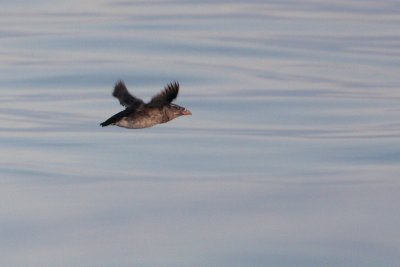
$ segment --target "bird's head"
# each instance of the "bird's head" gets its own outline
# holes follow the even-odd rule
[[[192,115],[191,111],[185,108],[175,104],[170,104],[170,111],[173,115],[174,118],[184,115]]]

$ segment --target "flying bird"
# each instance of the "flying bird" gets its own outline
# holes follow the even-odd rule
[[[179,83],[175,81],[165,86],[164,90],[151,98],[150,102],[145,103],[140,99],[129,93],[123,81],[118,81],[115,85],[112,95],[119,100],[120,104],[125,107],[125,110],[119,112],[100,124],[103,127],[110,125],[115,125],[121,127],[132,129],[145,128],[164,123],[183,115],[191,115],[191,113],[188,109],[172,103],[173,100],[177,98],[179,90]]]

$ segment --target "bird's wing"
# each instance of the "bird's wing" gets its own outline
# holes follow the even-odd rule
[[[140,99],[130,94],[127,89],[123,81],[118,81],[115,85],[114,90],[112,95],[118,99],[121,105],[122,105],[128,108],[135,109],[141,106],[141,105],[145,103]]]
[[[159,107],[170,104],[178,95],[179,89],[179,83],[175,81],[165,86],[164,90],[159,93],[160,94],[155,95],[147,105],[150,106],[155,107]]]
[[[103,127],[104,127],[117,122],[123,118],[124,117],[128,116],[134,112],[136,111],[132,111],[130,108],[126,108],[126,109],[116,114],[109,118],[105,121],[99,124]]]

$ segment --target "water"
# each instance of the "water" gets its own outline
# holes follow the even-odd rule
[[[0,176],[0,266],[397,266],[400,261],[399,200],[400,68],[400,8],[397,1],[202,1],[27,1],[3,1],[0,13]],[[141,130],[128,130],[116,127],[102,128],[97,124],[122,109],[111,95],[112,87],[117,79],[123,79],[132,92],[146,101],[170,81],[179,80],[182,89],[176,103],[191,109],[193,116],[179,118],[167,124]]]

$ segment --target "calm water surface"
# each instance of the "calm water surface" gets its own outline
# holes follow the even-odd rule
[[[0,266],[347,266],[398,266],[400,261],[400,180],[400,77],[400,7],[397,1],[325,1],[319,0],[289,1],[161,1],[30,1],[1,1],[0,20]],[[182,84],[178,103],[192,110],[193,116],[179,118],[167,124],[141,130],[128,130],[116,127],[102,128],[97,124],[122,109],[111,95],[112,87],[117,79],[123,79],[133,93],[147,101],[168,82],[177,80]]]

